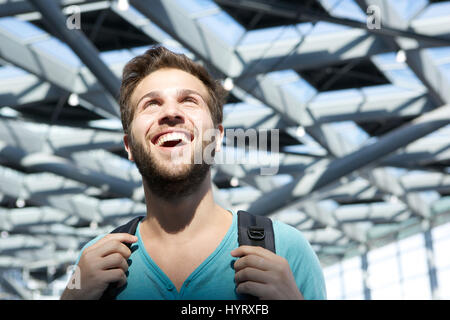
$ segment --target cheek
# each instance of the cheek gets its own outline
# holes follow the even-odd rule
[[[209,112],[202,110],[202,112],[194,113],[190,118],[194,125],[199,131],[204,132],[207,130],[215,128],[211,117],[209,113]]]
[[[139,117],[134,119],[132,123],[132,128],[131,130],[135,138],[140,141],[145,140],[154,122],[154,118],[147,116],[141,116]]]

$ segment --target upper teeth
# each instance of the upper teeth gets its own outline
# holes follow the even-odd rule
[[[171,132],[173,133],[164,134],[157,139],[156,145],[160,146],[166,142],[169,141],[178,140],[182,140],[182,142],[187,143],[189,143],[190,142],[188,138],[184,133],[176,132]]]

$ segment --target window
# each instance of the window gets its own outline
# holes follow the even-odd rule
[[[441,269],[450,268],[450,256],[449,252],[450,244],[450,224],[445,225],[437,227],[438,230],[433,230],[432,232],[433,242],[433,246],[435,257],[436,268]]]
[[[343,287],[344,299],[364,299],[363,288],[363,278],[361,266],[361,258],[362,257],[358,256],[342,261],[343,277]]]
[[[402,289],[402,299],[412,299],[416,300],[423,299],[431,299],[431,295],[426,252],[424,235],[421,233],[402,240],[399,243],[399,258]]]
[[[439,287],[439,295],[440,299],[442,299],[446,300],[450,299],[450,268],[449,268],[441,270],[439,269],[438,268],[437,275]]]
[[[373,294],[378,290],[384,290],[384,288],[392,286],[400,282],[399,268],[397,258],[396,242],[391,244],[368,251],[368,285],[372,292],[372,298],[378,296]]]
[[[337,300],[346,299],[355,300],[364,299],[363,288],[363,278],[361,266],[361,256],[356,256],[342,261],[324,269],[324,275],[326,282],[328,300]]]
[[[327,267],[323,270],[326,283],[327,292],[327,296],[328,300],[338,300],[342,299],[342,286],[340,274],[341,264],[339,263],[334,264],[334,265]]]
[[[419,276],[407,278],[402,283],[402,298],[406,300],[427,300],[431,299],[431,294],[429,282],[428,273]]]
[[[403,299],[408,300],[427,300],[433,298],[430,285],[430,274],[427,261],[427,249],[425,245],[425,238],[423,232],[380,247],[370,250],[367,254],[368,268],[367,272],[368,276],[367,283],[371,293],[371,298],[375,300]],[[363,273],[361,265],[361,257],[357,256],[340,262],[324,269],[324,273],[327,285],[328,299],[332,300],[341,299],[364,299]],[[438,286],[439,299],[450,299],[450,256],[448,252],[450,247],[450,223],[432,229],[433,248]]]
[[[437,227],[432,230],[433,244],[434,253],[435,259],[435,264],[437,271],[437,277],[439,293],[439,299],[450,299],[450,256],[449,252],[450,244],[450,223],[448,223]]]

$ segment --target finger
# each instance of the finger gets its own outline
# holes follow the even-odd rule
[[[104,273],[103,273],[105,281],[109,283],[118,283],[118,286],[122,286],[122,285],[126,284],[127,280],[126,274],[125,273],[122,269],[118,268],[116,269],[112,269],[104,271]]]
[[[102,248],[103,250],[102,258],[113,253],[118,253],[122,255],[125,259],[129,258],[131,254],[131,251],[129,247],[128,247],[124,244],[120,242],[110,242]]]
[[[134,243],[138,241],[138,239],[136,236],[126,233],[111,233],[102,238],[96,243],[92,246],[98,245],[96,246],[102,246],[105,242],[114,241],[115,241],[123,243]]]
[[[271,287],[266,284],[255,282],[250,281],[246,281],[239,284],[236,288],[236,292],[239,294],[247,294],[258,297],[262,299],[265,297],[270,297],[271,295]]]
[[[261,283],[270,283],[271,279],[271,276],[269,272],[258,269],[248,267],[236,272],[235,277],[235,282],[237,285],[244,282],[249,281]]]
[[[131,254],[131,250],[124,243],[116,241],[117,240],[111,240],[107,242],[105,242],[100,246],[98,246],[94,248],[91,249],[94,250],[95,254],[101,257],[105,257],[111,254],[116,253],[120,253],[125,259],[129,258]]]
[[[269,260],[257,255],[247,255],[240,258],[236,261],[234,262],[234,266],[235,272],[238,272],[243,269],[249,267],[256,269],[258,269],[264,271],[270,270],[273,266],[272,262]]]
[[[121,277],[117,284],[117,287],[121,287],[125,285],[127,283],[127,279],[126,274],[125,275]]]
[[[102,259],[102,262],[101,269],[104,270],[119,268],[121,268],[125,273],[128,269],[128,265],[127,261],[121,254],[117,253],[113,253],[113,254],[107,256]]]
[[[276,254],[269,250],[265,248],[258,246],[252,246],[242,245],[235,249],[230,252],[231,255],[235,257],[240,257],[251,254],[260,256],[268,259],[272,258],[276,256]]]

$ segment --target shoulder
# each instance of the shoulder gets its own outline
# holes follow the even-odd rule
[[[285,223],[277,220],[273,220],[273,225],[275,237],[275,243],[277,250],[279,249],[280,252],[291,254],[295,253],[297,255],[310,252],[312,249],[308,241],[300,231],[292,226]]]
[[[275,245],[277,254],[287,259],[288,261],[300,290],[306,299],[326,299],[326,294],[325,283],[320,262],[311,245],[301,232],[301,231],[287,224],[277,220],[273,220],[273,224],[275,237]]]

